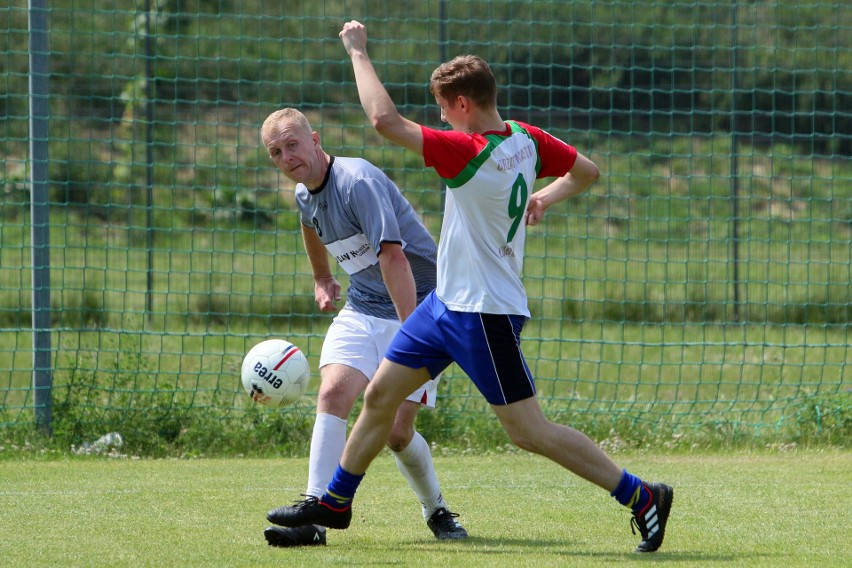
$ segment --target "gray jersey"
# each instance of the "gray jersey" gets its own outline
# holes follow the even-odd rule
[[[378,259],[381,242],[400,243],[408,260],[415,280],[419,303],[436,286],[436,264],[437,246],[418,215],[393,182],[379,169],[367,161],[359,158],[332,157],[327,177],[320,188],[310,191],[302,184],[297,185],[295,195],[303,224],[314,229],[329,252],[349,276],[350,285],[347,291],[347,307],[364,314],[385,319],[397,319],[397,313],[384,283]]]

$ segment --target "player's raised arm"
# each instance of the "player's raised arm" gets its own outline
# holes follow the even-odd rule
[[[378,77],[366,50],[367,38],[366,27],[359,22],[352,20],[344,25],[339,35],[352,61],[360,102],[373,126],[382,136],[395,143],[422,155],[423,141],[420,125],[401,116],[386,90]]]

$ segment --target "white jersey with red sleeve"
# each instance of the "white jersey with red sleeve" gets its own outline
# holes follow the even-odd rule
[[[504,132],[467,133],[422,127],[424,165],[434,168],[447,186],[446,204],[438,249],[437,296],[448,308],[456,311],[529,316],[526,293],[521,279],[526,231],[524,217],[536,178],[563,176],[572,168],[577,155],[576,149],[539,128],[516,121],[507,121]]]

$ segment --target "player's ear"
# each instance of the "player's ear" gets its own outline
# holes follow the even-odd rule
[[[315,146],[320,146],[320,136],[318,132],[313,130],[312,135],[312,139]]]

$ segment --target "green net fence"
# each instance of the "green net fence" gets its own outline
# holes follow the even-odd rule
[[[529,238],[525,279],[533,315],[523,342],[546,412],[567,422],[678,432],[702,431],[801,434],[803,427],[849,433],[852,290],[852,14],[846,1],[421,1],[265,1],[245,0],[55,1],[38,14],[47,20],[47,67],[33,68],[28,2],[13,0],[0,9],[0,113],[0,428],[31,427],[39,410],[34,382],[34,235],[49,233],[49,340],[52,428],[80,437],[118,428],[127,436],[147,436],[145,423],[180,436],[182,416],[197,410],[225,423],[258,413],[239,384],[242,355],[261,338],[283,337],[301,346],[315,367],[329,317],[317,311],[289,181],[278,175],[259,142],[259,126],[270,111],[293,105],[307,113],[331,154],[363,156],[380,166],[399,184],[437,238],[442,206],[440,182],[415,155],[384,144],[362,117],[349,61],[336,34],[353,16],[368,25],[373,62],[405,116],[439,127],[439,113],[428,91],[428,75],[441,61],[465,52],[488,59],[499,81],[501,115],[537,124],[574,145],[598,164],[603,176],[587,194],[555,208]],[[438,416],[453,418],[488,413],[468,378],[452,366],[441,385]],[[32,139],[30,86],[33,76],[47,79],[47,140]],[[47,145],[47,199],[32,200],[33,142]],[[319,379],[314,377],[304,403],[271,412],[310,415]]]

